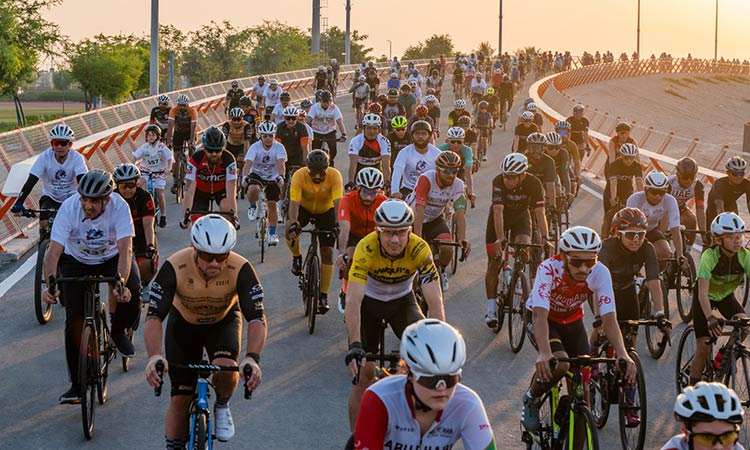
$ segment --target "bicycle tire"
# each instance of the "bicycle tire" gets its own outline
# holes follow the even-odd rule
[[[554,438],[556,425],[553,421],[553,416],[552,409],[553,399],[551,393],[547,392],[542,398],[539,411],[540,419],[540,430],[535,432],[522,431],[522,440],[526,445],[526,450],[551,450],[555,447]],[[558,403],[555,399],[554,404]]]
[[[454,247],[453,256],[451,260],[450,265],[451,274],[455,274],[457,269],[459,254],[459,249]],[[451,233],[453,242],[458,242],[457,235],[458,231],[457,230],[457,224],[456,220],[452,220],[451,227]]]
[[[744,408],[750,407],[750,363],[746,355],[740,353],[739,358],[733,351],[732,356],[734,360],[731,369],[724,379],[724,384],[734,390],[738,396]],[[746,429],[750,422],[750,417],[746,413],[743,418],[743,425],[740,426],[740,434],[739,443],[746,448],[750,445],[750,430]]]
[[[47,303],[43,301],[43,294],[46,289],[46,282],[44,279],[43,264],[46,252],[49,245],[49,239],[45,239],[39,243],[35,271],[34,302],[36,319],[40,325],[44,325],[48,323],[51,317],[53,305]]]
[[[666,337],[660,332],[656,326],[645,326],[645,332],[646,342],[649,354],[653,359],[660,359],[664,353],[666,348]],[[647,320],[652,318],[652,301],[648,287],[644,283],[639,294],[640,317]],[[662,280],[660,279],[660,285],[662,289],[662,295],[665,300],[667,298],[668,292]]]
[[[663,305],[665,317],[668,321],[670,317],[669,302],[669,295],[670,287],[672,284],[668,278],[669,276],[663,272],[660,278],[664,287],[665,287],[667,294],[664,298]]]
[[[678,346],[678,352],[676,357],[675,372],[676,389],[678,394],[688,385],[690,368],[695,354],[695,332],[692,325],[688,325],[682,333]],[[712,381],[714,377],[713,362],[709,355],[700,378],[703,380]]]
[[[602,429],[606,424],[609,416],[611,403],[610,396],[613,382],[609,363],[598,363],[595,370],[592,369],[591,379],[589,384],[590,400],[590,408],[595,424],[598,429]],[[598,357],[608,357],[609,349],[609,344],[605,342],[600,347]]]
[[[629,355],[635,363],[637,369],[636,380],[637,395],[634,397],[638,400],[638,405],[629,406],[626,404],[625,391],[624,385],[620,387],[620,393],[618,407],[620,437],[623,450],[643,450],[645,444],[647,417],[647,395],[645,378],[643,368],[638,353],[630,350]],[[630,409],[637,409],[639,416],[639,424],[635,427],[628,427],[626,422],[627,416],[626,412]],[[628,432],[638,429],[634,434]]]
[[[318,255],[312,255],[310,265],[308,268],[308,300],[309,304],[308,325],[308,331],[311,336],[314,332],[318,305],[319,304],[320,290],[320,269]]]
[[[501,331],[504,323],[505,315],[505,304],[506,302],[505,297],[506,287],[504,283],[504,271],[501,267],[498,277],[498,284],[497,293],[495,298],[496,306],[497,323],[495,327],[492,328],[492,331],[497,334]]]
[[[130,358],[125,356],[121,356],[121,360],[122,368],[124,372],[128,372],[129,370],[129,366]],[[131,343],[135,342],[134,341],[134,329],[131,328],[126,331],[126,334],[130,340]]]
[[[109,363],[113,358],[112,352],[116,352],[110,342],[109,330],[106,325],[106,311],[103,303],[101,304],[100,313],[100,319],[97,327],[99,340],[98,361],[99,366],[96,379],[97,385],[97,391],[99,404],[102,405],[106,402],[108,391],[108,371]]]
[[[677,282],[676,293],[676,300],[680,317],[684,323],[690,323],[692,319],[693,286],[696,279],[696,270],[695,263],[692,256],[688,255],[688,269],[680,269],[680,273],[676,278]]]
[[[743,280],[739,288],[740,288],[742,293],[741,297],[741,303],[744,309],[746,306],[748,301],[748,297],[750,297],[750,281],[747,276],[748,275],[743,275]]]
[[[190,450],[207,450],[208,435],[207,418],[205,413],[201,411],[195,411],[192,416],[192,422],[193,440],[190,446]]]
[[[526,325],[525,302],[529,294],[529,286],[525,273],[521,272],[515,272],[512,274],[509,291],[509,317],[508,321],[509,341],[510,347],[513,353],[517,353],[522,349],[526,334]]]
[[[267,239],[267,226],[268,220],[266,215],[260,220],[259,225],[260,229],[259,234],[259,243],[261,255],[261,263],[263,263],[265,258],[265,250]]]
[[[96,335],[94,327],[90,325],[85,325],[81,335],[81,344],[79,352],[78,370],[79,384],[81,395],[81,402],[82,424],[84,435],[88,441],[91,439],[94,433],[95,415],[98,389],[96,379],[96,374],[98,370],[95,366],[99,360],[99,350],[96,339]]]
[[[599,450],[598,432],[590,409],[585,405],[576,405],[574,412],[574,433],[578,435],[578,426],[582,426],[585,431],[585,441],[577,445],[577,435],[573,437],[574,441],[571,446],[569,440],[571,437],[569,433],[565,432],[562,441],[563,443],[561,449],[574,448],[582,450]]]

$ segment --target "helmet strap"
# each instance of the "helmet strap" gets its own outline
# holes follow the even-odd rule
[[[411,396],[414,400],[414,405],[417,410],[424,412],[429,412],[433,409],[427,405],[422,401],[420,400],[415,391],[413,383],[411,379],[412,374],[407,380],[407,387]]]

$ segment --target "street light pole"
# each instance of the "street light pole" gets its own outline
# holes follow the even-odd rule
[[[715,36],[714,57],[714,61],[718,60],[717,54],[718,46],[718,0],[716,0],[715,17]]]
[[[345,42],[345,64],[351,64],[351,56],[350,27],[351,0],[346,0],[346,19]]]
[[[502,56],[502,31],[503,9],[503,0],[499,0],[499,24],[498,45],[498,56]]]
[[[640,8],[641,10],[640,5],[641,1],[639,0],[638,0],[637,15],[637,46],[636,53],[640,60]]]
[[[391,40],[387,40],[387,41],[389,44],[389,61],[393,60],[392,59],[392,42]]]
[[[159,10],[159,0],[151,0],[151,32],[150,55],[150,95],[154,95],[158,94],[159,74],[159,28],[158,14]]]

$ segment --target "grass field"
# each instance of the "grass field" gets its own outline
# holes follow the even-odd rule
[[[63,112],[61,103],[42,102],[27,102],[23,104],[24,111],[29,125],[33,125],[40,121],[53,120],[63,115]],[[0,132],[15,129],[17,122],[15,108],[12,102],[0,102]],[[65,109],[65,116],[83,112],[85,108],[83,103],[70,103],[66,102]]]

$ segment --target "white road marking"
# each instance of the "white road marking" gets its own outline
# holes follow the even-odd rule
[[[4,296],[15,284],[26,276],[31,270],[35,268],[37,259],[37,252],[35,252],[17,269],[7,278],[0,283],[0,298]]]

